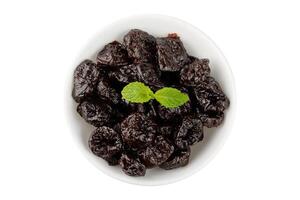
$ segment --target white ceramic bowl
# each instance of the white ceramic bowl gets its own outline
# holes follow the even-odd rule
[[[122,19],[102,29],[89,39],[86,45],[81,48],[79,56],[75,60],[74,64],[70,68],[70,72],[68,89],[67,94],[67,111],[72,134],[76,143],[88,160],[101,171],[110,176],[129,183],[143,185],[159,185],[171,183],[187,177],[198,171],[206,165],[220,149],[231,130],[232,125],[234,120],[234,116],[236,107],[236,98],[234,81],[234,77],[228,64],[222,53],[210,38],[208,38],[205,34],[195,27],[181,20],[171,17],[159,15],[139,15]],[[147,170],[145,177],[130,177],[124,174],[118,166],[109,166],[105,161],[91,153],[88,147],[88,139],[93,127],[84,122],[76,112],[76,105],[71,97],[72,84],[72,77],[75,67],[83,60],[87,58],[95,59],[97,52],[102,49],[104,45],[114,40],[122,41],[122,37],[132,28],[142,29],[155,36],[165,36],[169,33],[178,33],[187,51],[191,55],[203,58],[209,58],[212,72],[212,76],[218,80],[229,98],[231,103],[229,108],[226,113],[225,120],[219,128],[205,129],[205,136],[203,141],[193,146],[190,161],[188,165],[184,167],[172,170],[165,170],[157,168]]]

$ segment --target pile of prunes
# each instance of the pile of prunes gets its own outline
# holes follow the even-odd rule
[[[107,161],[109,165],[120,165],[123,171],[130,176],[144,176],[147,168],[157,167],[168,170],[184,166],[188,164],[191,151],[190,146],[203,140],[204,136],[203,127],[217,127],[224,121],[224,112],[229,106],[229,100],[222,90],[219,84],[210,74],[209,60],[204,58],[198,58],[188,55],[178,35],[174,33],[170,34],[166,37],[155,37],[142,30],[132,29],[124,37],[122,43],[115,41],[108,44],[98,53],[96,61],[86,59],[76,67],[74,74],[73,89],[72,96],[78,104],[77,111],[84,120],[95,127],[89,139],[89,147],[92,153]],[[143,82],[155,91],[162,87],[173,87],[189,95],[189,101],[180,107],[174,108],[167,108],[152,100],[146,103],[130,103],[123,99],[121,93],[124,86],[133,81]]]

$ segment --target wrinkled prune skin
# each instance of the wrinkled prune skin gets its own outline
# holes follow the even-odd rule
[[[137,65],[138,76],[138,80],[145,83],[145,84],[155,86],[162,86],[162,84],[159,78],[159,72],[157,68],[154,65],[150,64],[142,63]]]
[[[115,71],[109,72],[109,77],[118,81],[122,83],[128,83],[136,81],[139,81],[144,83],[148,85],[159,86],[163,85],[162,84],[159,79],[159,75],[157,70],[154,66],[154,65],[147,63],[142,63],[140,64],[133,64],[126,66],[121,67]]]
[[[96,85],[98,81],[99,74],[99,70],[94,62],[90,60],[84,60],[83,62],[78,65],[74,72],[73,88],[72,95],[74,100],[79,103],[80,102],[93,93],[96,87]]]
[[[166,141],[163,136],[157,136],[153,144],[140,152],[139,155],[142,161],[146,163],[146,166],[148,163],[148,166],[157,166],[161,164],[167,160],[170,157],[174,150],[174,146]]]
[[[224,113],[219,113],[215,114],[200,114],[199,118],[200,118],[203,124],[203,126],[210,128],[219,126],[220,125],[221,125],[224,120]]]
[[[134,61],[134,63],[156,63],[156,41],[154,37],[150,35],[146,32],[138,29],[132,29],[125,35],[123,40],[127,50],[128,54]]]
[[[97,57],[97,61],[99,65],[104,66],[114,66],[112,67],[118,66],[122,66],[130,64],[130,62],[131,62],[126,49],[124,45],[123,45],[117,41],[114,41],[104,46],[104,48],[98,53]]]
[[[174,151],[174,152],[166,162],[162,163],[159,167],[166,170],[169,170],[185,166],[189,163],[190,151],[190,147],[186,148],[188,149],[178,149]]]
[[[229,101],[228,99],[222,90],[219,84],[211,77],[208,80],[194,88],[194,91],[197,102],[204,114],[205,113],[220,113],[224,112],[225,109],[229,107]]]
[[[122,142],[121,137],[116,131],[111,128],[105,126],[101,126],[94,130],[91,135],[89,139],[89,147],[94,154],[108,161],[109,164],[112,165],[116,164],[118,160],[118,156],[116,155],[121,152],[122,148]]]
[[[209,60],[207,59],[201,59],[195,58],[191,63],[186,65],[181,69],[180,76],[180,83],[187,86],[196,86],[200,83],[204,81],[208,77],[210,73]]]
[[[136,65],[132,64],[131,65],[123,66],[118,69],[115,71],[109,72],[108,75],[110,79],[114,79],[118,81],[119,82],[124,83],[128,83],[139,80],[138,79],[138,74],[137,70]]]
[[[189,146],[202,140],[203,140],[203,125],[200,119],[194,118],[191,116],[187,116],[182,120],[182,124],[180,125],[178,130],[175,136],[175,144],[176,144],[178,148],[185,149]]]
[[[173,134],[173,127],[170,125],[161,125],[159,129],[159,133],[164,137],[169,139],[172,138]]]
[[[126,154],[122,154],[121,158],[120,159],[119,163],[124,173],[130,176],[144,176],[146,172],[146,168],[137,158],[133,158],[133,157]]]
[[[158,38],[156,39],[158,60],[159,66],[161,71],[178,71],[189,61],[188,56],[186,51],[180,39],[177,35],[169,35],[168,37],[162,38]]]
[[[88,100],[79,104],[77,108],[77,111],[84,120],[94,126],[98,127],[109,124],[112,116],[112,109],[110,105],[105,102],[100,102],[102,101],[97,102],[89,100]]]
[[[188,102],[183,105],[179,107],[175,108],[167,108],[161,105],[157,105],[157,112],[159,116],[162,120],[169,121],[170,121],[179,117],[181,117],[187,114],[191,111],[191,106],[190,102]]]
[[[97,86],[97,93],[101,99],[102,99],[113,102],[115,104],[119,103],[121,99],[121,95],[113,88],[111,86],[109,82],[103,78],[101,78]]]
[[[121,124],[121,133],[124,144],[125,143],[132,147],[141,148],[151,145],[154,140],[157,133],[157,124],[145,115],[141,113],[136,113],[129,115]]]

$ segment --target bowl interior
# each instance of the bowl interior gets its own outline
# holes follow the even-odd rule
[[[203,167],[213,156],[219,150],[230,131],[233,121],[235,111],[236,103],[234,80],[232,73],[228,64],[221,52],[211,40],[203,33],[192,25],[172,17],[157,15],[145,15],[141,16],[135,16],[120,20],[104,28],[88,41],[86,45],[81,50],[78,57],[70,68],[70,79],[67,94],[67,101],[68,117],[70,122],[71,132],[77,145],[90,162],[103,172],[111,176],[120,180],[135,184],[146,185],[158,185],[170,183],[184,178],[194,173]],[[95,59],[97,52],[102,49],[104,45],[114,40],[122,41],[122,37],[132,28],[141,29],[157,37],[165,36],[169,33],[177,33],[180,37],[188,53],[189,54],[201,58],[208,58],[210,61],[210,66],[212,71],[212,75],[221,85],[226,94],[232,103],[226,113],[225,120],[219,128],[205,129],[204,134],[204,140],[192,147],[192,152],[189,165],[184,167],[172,170],[164,170],[157,168],[147,170],[146,177],[130,177],[124,174],[118,166],[110,166],[100,158],[96,157],[89,151],[87,142],[90,134],[94,128],[86,123],[79,116],[76,112],[76,103],[71,99],[72,81],[72,77],[75,67],[83,60],[87,58]]]

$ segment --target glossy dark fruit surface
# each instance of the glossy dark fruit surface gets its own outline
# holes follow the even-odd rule
[[[119,103],[121,99],[121,95],[113,88],[111,86],[109,82],[103,78],[99,80],[97,87],[97,94],[98,94],[100,98],[105,100],[110,101],[115,104]]]
[[[201,120],[203,124],[203,126],[205,126],[209,128],[216,127],[222,124],[222,123],[224,119],[224,113],[222,112],[218,114],[201,114],[199,117]]]
[[[137,81],[143,82],[148,85],[158,86],[162,85],[162,84],[159,79],[159,74],[157,69],[154,65],[147,63],[143,63],[139,64],[132,64],[127,66],[123,66],[118,69],[114,71],[109,72],[109,77],[123,83],[128,83],[132,82]]]
[[[183,118],[182,123],[179,127],[175,134],[175,144],[176,144],[178,148],[185,149],[189,146],[202,140],[203,140],[203,126],[201,120],[197,118],[194,118],[190,116],[187,116]]]
[[[128,52],[128,55],[133,59],[135,63],[155,63],[156,61],[156,41],[154,37],[146,32],[138,29],[134,29],[130,31],[124,36],[124,43]]]
[[[191,152],[190,147],[205,139],[204,127],[209,128],[220,126],[224,122],[226,110],[231,103],[218,82],[212,75],[209,59],[199,58],[189,55],[178,35],[174,32],[165,37],[161,36],[156,38],[145,31],[133,29],[124,36],[123,42],[113,41],[107,44],[97,55],[96,61],[86,60],[80,63],[74,71],[74,75],[72,97],[78,103],[77,112],[85,121],[95,127],[88,142],[91,153],[103,159],[110,165],[119,165],[125,174],[132,176],[144,176],[147,168],[157,167],[168,170],[186,166],[189,162]],[[122,98],[121,92],[126,85],[134,81],[142,82],[151,89],[154,93],[160,89],[166,87],[176,88],[189,96],[189,101],[179,107],[166,108],[153,98],[145,103],[131,103]]]
[[[204,81],[205,81],[206,77],[210,75],[209,60],[207,59],[201,59],[195,58],[191,63],[186,65],[181,69],[180,76],[180,81],[183,85],[190,86],[196,86],[200,83]]]
[[[143,114],[139,113],[135,113],[130,115],[121,123],[121,133],[123,141],[130,146],[138,148],[142,148],[151,145],[154,140],[157,133],[157,124],[149,118]]]
[[[176,36],[161,38],[157,38],[156,42],[157,44],[157,50],[158,60],[159,66],[161,71],[179,71],[188,61],[188,56],[186,51],[181,41],[177,35],[174,35]]]
[[[103,66],[111,66],[113,67],[127,65],[130,63],[130,59],[126,50],[125,46],[117,41],[114,41],[104,46],[104,48],[98,53],[97,58],[97,63]]]
[[[161,168],[167,170],[169,170],[185,166],[189,163],[190,151],[190,147],[186,148],[188,149],[178,149],[174,151],[174,152],[168,160],[159,166]]]
[[[92,125],[97,127],[109,124],[110,120],[112,116],[112,109],[110,105],[100,101],[99,102],[87,100],[79,104],[77,108],[77,111],[84,120]]]
[[[124,173],[130,176],[144,176],[146,172],[146,168],[145,165],[140,162],[139,159],[135,158],[132,157],[126,154],[123,154],[120,159],[119,163]]]
[[[112,164],[117,161],[117,154],[121,152],[122,148],[122,142],[121,137],[116,131],[111,128],[104,126],[103,126],[94,130],[91,135],[89,139],[89,147],[94,154],[106,160],[110,163]]]
[[[167,142],[163,137],[164,136],[157,136],[153,144],[147,147],[142,151],[140,153],[141,159],[146,163],[150,163],[150,165],[157,166],[161,164],[167,160],[171,155],[173,153],[174,149],[173,145]]]
[[[90,95],[95,91],[95,87],[97,83],[99,76],[99,71],[97,67],[96,63],[90,60],[86,60],[84,61],[78,65],[74,72],[73,87],[72,95],[74,100],[77,102],[80,102]]]
[[[204,113],[220,113],[224,111],[225,109],[229,107],[229,100],[223,92],[219,84],[211,77],[210,78],[200,85],[200,84],[196,87],[194,89],[195,95],[199,105],[201,109]]]

